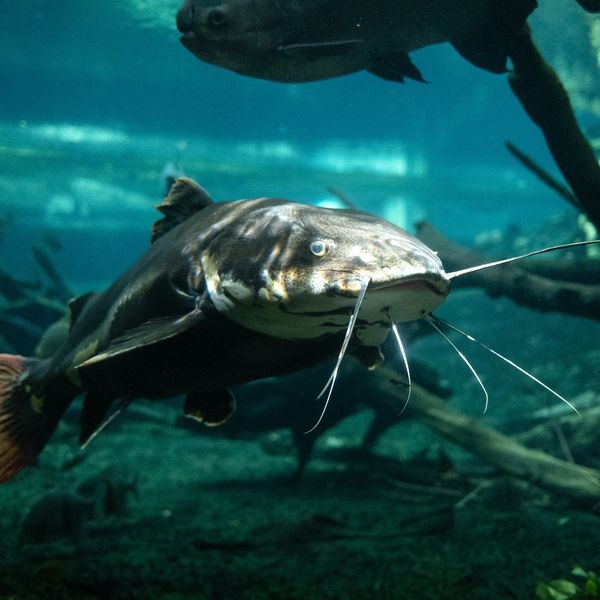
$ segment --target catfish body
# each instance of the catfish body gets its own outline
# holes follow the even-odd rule
[[[103,422],[115,398],[130,401],[136,397],[163,398],[186,394],[184,413],[210,425],[219,425],[231,415],[236,404],[227,387],[255,379],[297,371],[337,354],[360,289],[368,283],[370,292],[365,296],[350,348],[369,367],[380,359],[379,347],[389,332],[391,321],[415,320],[439,305],[448,294],[448,281],[436,254],[408,233],[383,220],[364,213],[317,208],[274,199],[245,200],[229,203],[213,203],[203,189],[189,179],[179,179],[160,208],[166,216],[155,225],[152,247],[103,293],[84,296],[71,303],[71,329],[68,339],[51,359],[39,360],[0,354],[0,480],[8,479],[36,459],[70,402],[80,393],[86,393],[81,416],[81,442],[86,442]]]
[[[409,57],[410,52],[436,43],[449,42],[471,63],[493,72],[505,72],[510,45],[537,4],[535,0],[379,0],[373,2],[363,0],[185,0],[177,15],[177,23],[183,45],[201,60],[249,76],[283,82],[302,82],[319,80],[365,70],[385,79],[403,82],[405,77],[422,80],[422,76]]]

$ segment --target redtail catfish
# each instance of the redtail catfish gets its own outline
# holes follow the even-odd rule
[[[225,421],[234,409],[234,399],[226,388],[246,381],[299,370],[337,354],[359,294],[369,285],[348,350],[370,365],[381,359],[378,347],[389,331],[390,318],[397,322],[419,318],[424,310],[428,314],[446,298],[449,287],[441,262],[432,250],[403,230],[364,212],[326,209],[269,198],[214,204],[206,192],[190,179],[180,178],[159,208],[166,216],[154,225],[152,247],[105,292],[81,297],[71,302],[71,331],[66,343],[51,359],[43,360],[0,354],[0,480],[8,479],[36,459],[74,396],[85,393],[81,419],[81,440],[84,444],[103,422],[115,398],[128,401],[136,397],[162,398],[186,394],[184,412],[212,426]]]

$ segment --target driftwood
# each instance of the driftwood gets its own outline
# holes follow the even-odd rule
[[[575,505],[600,511],[600,471],[560,459],[539,450],[529,448],[518,441],[487,426],[482,420],[466,416],[454,409],[445,401],[413,382],[410,402],[404,414],[405,417],[417,417],[429,427],[442,436],[476,455],[484,461],[500,469],[505,473],[559,494],[567,498]],[[379,396],[380,401],[398,409],[398,396],[390,393],[390,384],[397,377],[395,369],[384,363],[375,370],[372,383],[375,387],[374,395]]]
[[[600,280],[600,261],[582,260],[572,260],[556,258],[551,260],[525,261],[520,264],[521,268],[529,272],[540,276],[558,281],[565,281],[590,285],[597,285]]]
[[[517,160],[537,177],[545,184],[556,192],[560,196],[579,210],[583,209],[578,199],[569,188],[558,181],[535,161],[531,157],[511,143],[507,141],[505,144],[508,150]]]
[[[600,471],[568,462],[536,450],[530,449],[511,438],[488,427],[479,420],[463,415],[451,408],[447,404],[417,385],[413,385],[413,392],[408,410],[419,417],[425,424],[451,441],[470,451],[509,474],[563,495],[579,506],[596,507],[600,502]]]
[[[556,427],[559,426],[568,442],[571,454],[578,463],[596,466],[600,465],[600,458],[597,452],[600,435],[600,406],[596,405],[586,410],[581,410],[581,419],[571,412],[560,415],[549,415],[532,427],[515,435],[515,439],[528,446],[553,453],[556,447]],[[591,400],[596,402],[598,396],[592,395]]]
[[[35,259],[41,267],[44,277],[41,281],[28,281],[19,279],[0,267],[0,351],[30,354],[46,329],[65,315],[67,301],[71,296],[70,290],[54,264],[53,260],[43,247],[33,247],[32,251]]]
[[[554,280],[536,275],[516,265],[509,264],[463,276],[453,281],[453,286],[472,286],[483,287],[491,297],[508,296],[517,303],[541,311],[554,311],[600,320],[600,285],[588,285]],[[417,237],[438,252],[444,264],[446,271],[458,270],[490,261],[488,258],[480,256],[475,252],[452,243],[431,225],[425,222],[417,223]]]
[[[533,42],[527,26],[517,38],[510,51],[510,56],[514,69],[509,79],[510,86],[533,121],[540,127],[555,161],[576,197],[581,208],[598,229],[600,229],[600,168],[591,146],[579,128],[566,91],[553,69],[546,63]]]
[[[36,291],[39,287],[38,283],[18,279],[3,269],[0,264],[0,294],[9,301],[19,300],[31,292]]]
[[[45,249],[39,246],[33,246],[31,250],[34,258],[44,273],[51,285],[47,293],[51,297],[55,297],[64,303],[73,297],[73,293],[56,267],[53,260]]]

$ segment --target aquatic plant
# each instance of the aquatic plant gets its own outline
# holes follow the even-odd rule
[[[571,574],[585,581],[579,584],[567,579],[558,579],[547,582],[538,582],[536,589],[536,598],[539,600],[552,600],[593,599],[600,598],[600,576],[592,571],[587,571],[579,566],[575,566],[571,572]]]

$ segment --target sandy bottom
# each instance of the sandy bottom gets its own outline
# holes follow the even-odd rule
[[[43,598],[179,599],[427,598],[533,598],[537,582],[567,576],[574,565],[597,569],[600,534],[597,517],[570,509],[541,492],[502,482],[472,502],[464,500],[486,469],[472,462],[451,470],[436,458],[436,443],[418,424],[409,422],[395,426],[381,439],[372,458],[362,457],[352,450],[369,415],[360,413],[322,437],[304,478],[292,484],[289,479],[296,461],[285,442],[271,436],[249,441],[230,441],[150,421],[125,422],[104,433],[89,449],[81,462],[74,461],[76,425],[64,423],[36,466],[0,488],[0,555],[0,598],[19,600]],[[137,496],[129,494],[124,515],[107,515],[101,510],[86,520],[81,530],[48,541],[34,542],[22,533],[22,523],[31,507],[51,489],[74,490],[81,481],[105,472],[108,467],[113,481],[135,481]],[[402,463],[397,459],[407,435],[431,450]],[[47,520],[59,519],[55,509],[48,509]]]

